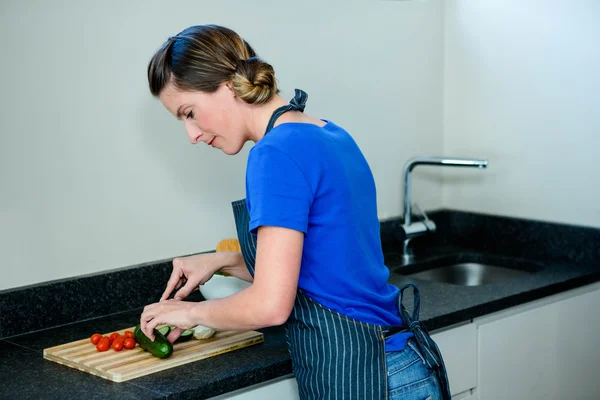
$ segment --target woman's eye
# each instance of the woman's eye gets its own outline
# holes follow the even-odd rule
[[[192,119],[194,118],[194,114],[193,110],[189,112],[186,117],[188,119]]]

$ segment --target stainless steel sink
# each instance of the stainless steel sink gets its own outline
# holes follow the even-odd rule
[[[501,267],[471,262],[466,262],[446,266],[406,275],[406,276],[418,279],[443,282],[452,284],[468,286],[476,286],[500,282],[532,274],[531,272],[520,270],[509,269]]]
[[[479,286],[504,282],[529,276],[541,270],[543,266],[537,263],[526,260],[474,253],[461,253],[434,259],[428,261],[394,268],[390,277],[390,283],[403,284],[397,279],[401,276],[410,279],[440,282],[456,285],[469,286]]]

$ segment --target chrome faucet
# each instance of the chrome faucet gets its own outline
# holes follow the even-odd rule
[[[411,177],[412,170],[418,165],[447,166],[468,167],[487,168],[488,160],[478,159],[451,158],[424,156],[419,156],[411,159],[406,162],[403,169],[404,181],[404,221],[402,227],[404,232],[403,247],[403,260],[406,264],[414,258],[413,250],[409,248],[410,241],[414,238],[436,230],[436,226],[434,222],[428,218],[426,214],[415,203],[414,206],[423,217],[423,221],[412,222]]]

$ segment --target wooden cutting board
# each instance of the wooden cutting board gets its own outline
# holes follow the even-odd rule
[[[159,359],[143,349],[137,344],[135,348],[118,352],[111,348],[104,352],[99,352],[88,338],[49,348],[44,349],[43,358],[116,382],[122,382],[221,354],[260,343],[264,342],[263,334],[256,331],[218,331],[209,339],[193,339],[173,345],[173,354],[167,359]],[[134,327],[116,331],[122,335],[126,329],[133,332]]]

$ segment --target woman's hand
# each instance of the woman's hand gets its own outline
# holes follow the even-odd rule
[[[184,330],[197,326],[199,324],[193,324],[191,311],[198,303],[181,301],[201,285],[207,282],[217,271],[222,270],[235,277],[251,282],[253,280],[246,267],[241,253],[227,252],[219,252],[194,255],[189,257],[177,258],[173,259],[173,270],[167,286],[158,303],[147,305],[140,319],[140,326],[143,332],[154,341],[153,329],[160,324],[167,324],[177,327],[169,333],[167,339],[172,343],[179,337]],[[179,289],[172,300],[167,300],[174,290]]]
[[[174,342],[181,334],[183,330],[193,328],[198,325],[193,319],[193,310],[197,303],[193,302],[177,300],[165,300],[160,302],[148,305],[145,307],[140,320],[140,326],[145,335],[153,341],[155,340],[153,332],[157,326],[165,324],[177,327],[168,338],[170,342]]]
[[[181,300],[185,298],[200,285],[206,283],[218,270],[224,266],[224,257],[219,253],[210,253],[206,254],[200,254],[182,258],[175,258],[173,261],[173,270],[165,290],[160,299],[161,302],[167,299],[175,289],[180,288],[174,297],[175,300]]]
[[[258,229],[258,243],[256,257],[255,278],[252,285],[228,297],[197,302],[187,302],[176,300],[166,300],[147,306],[142,315],[140,325],[146,335],[153,338],[153,329],[162,323],[179,327],[169,335],[168,340],[172,342],[180,335],[181,329],[190,328],[200,325],[219,330],[234,330],[239,331],[260,329],[268,326],[281,325],[286,322],[293,308],[296,296],[303,249],[304,236],[303,232],[279,227],[263,226]],[[221,271],[238,273],[240,277],[252,278],[247,271],[242,275],[243,259],[240,253],[210,253],[214,255],[223,254],[224,258],[231,257]],[[176,279],[175,284],[179,281],[178,275],[174,275]]]

